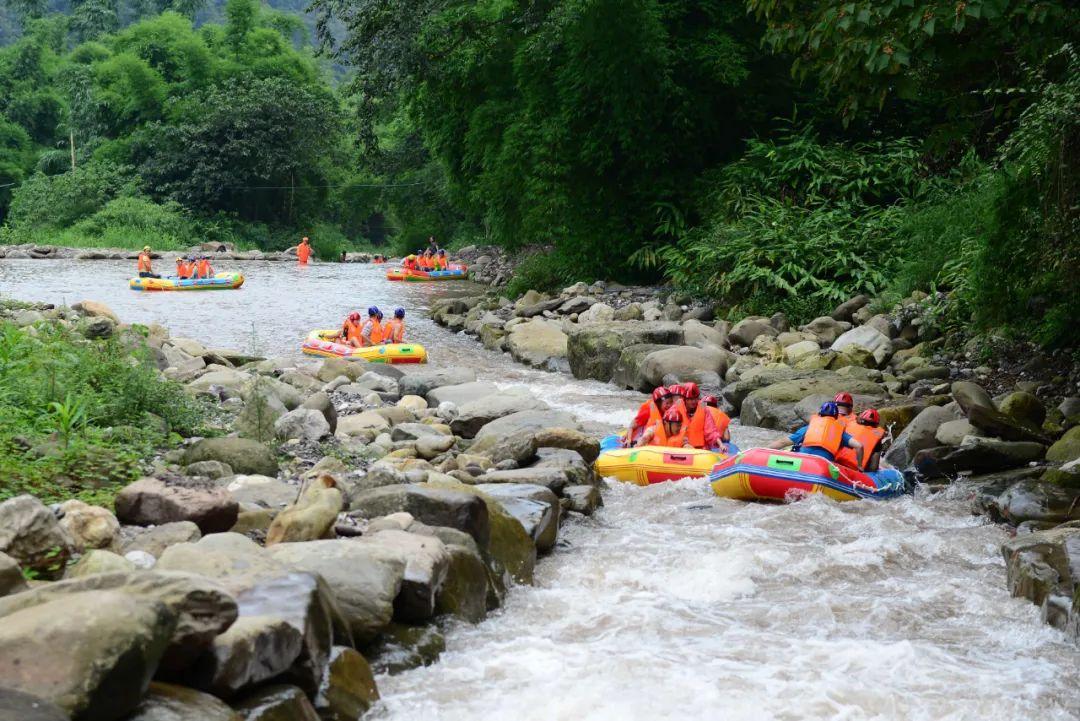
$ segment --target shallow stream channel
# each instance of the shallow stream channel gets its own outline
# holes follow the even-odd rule
[[[403,720],[571,720],[747,719],[1072,720],[1080,718],[1080,651],[1059,632],[1041,622],[1036,605],[1009,596],[1000,549],[1007,532],[972,514],[962,487],[885,502],[863,501],[840,504],[818,498],[786,506],[751,505],[713,497],[705,481],[684,481],[645,488],[616,484],[605,490],[605,506],[594,517],[568,523],[554,552],[538,565],[536,586],[514,589],[503,608],[476,626],[452,621],[446,628],[447,649],[437,664],[377,679],[383,699],[367,718]],[[349,310],[406,308],[409,340],[425,344],[434,366],[469,366],[484,380],[527,387],[553,407],[574,413],[592,432],[607,432],[626,420],[643,396],[560,374],[531,370],[429,321],[425,311],[435,298],[478,290],[468,283],[410,284],[386,282],[381,266],[255,262],[224,264],[219,270],[239,269],[248,278],[242,290],[192,293],[139,293],[128,290],[131,261],[0,260],[0,297],[63,304],[91,298],[106,303],[126,322],[163,324],[175,336],[193,337],[207,345],[271,355],[294,354],[310,329],[335,326]],[[734,438],[744,449],[776,436],[772,431],[735,427]]]

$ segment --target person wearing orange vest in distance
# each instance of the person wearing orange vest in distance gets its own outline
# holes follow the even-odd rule
[[[300,264],[307,264],[310,257],[312,248],[307,237],[303,237],[300,244],[297,247],[297,257]]]
[[[690,446],[687,431],[686,414],[678,407],[673,407],[664,413],[662,419],[652,424],[643,432],[635,446],[642,446],[650,445],[681,448]]]
[[[438,270],[447,270],[449,267],[448,259],[445,250],[440,249],[435,257],[435,268]]]
[[[137,269],[138,277],[143,278],[160,278],[160,275],[154,274],[152,269],[151,258],[151,250],[150,246],[144,246],[137,260]]]
[[[871,408],[864,411],[846,426],[847,433],[860,442],[863,447],[863,458],[861,463],[857,463],[855,455],[849,448],[843,448],[837,455],[837,462],[850,467],[865,471],[879,471],[880,463],[881,444],[886,432],[879,427],[880,417],[876,409]]]
[[[696,448],[711,450],[724,448],[724,441],[716,426],[714,417],[701,402],[699,389],[696,383],[689,382],[682,384],[684,409],[689,420],[687,427],[687,437],[690,445]]]
[[[383,328],[383,343],[388,344],[399,344],[404,342],[405,323],[404,319],[405,315],[405,310],[399,307],[394,311],[394,316]]]
[[[210,263],[209,256],[201,256],[197,262],[196,271],[196,277],[202,279],[208,279],[213,277],[214,272]]]
[[[360,313],[353,311],[347,317],[343,324],[338,337],[340,342],[355,347],[361,347],[361,336],[362,326]]]
[[[822,404],[817,415],[812,416],[809,423],[789,436],[773,442],[766,448],[782,449],[793,445],[796,452],[822,457],[834,462],[837,454],[842,448],[850,448],[855,451],[857,463],[861,465],[863,457],[863,445],[845,431],[844,423],[838,419],[838,410],[835,402],[830,401]]]
[[[364,323],[361,330],[361,345],[364,347],[372,346],[380,344],[384,335],[379,320],[380,313],[377,307],[373,306],[368,308],[368,319]]]
[[[403,270],[408,271],[417,269],[417,260],[415,254],[410,254],[405,257],[402,262],[402,266]]]
[[[182,280],[186,279],[190,277],[190,269],[187,263],[183,258],[177,257],[176,260],[176,275],[177,279]]]

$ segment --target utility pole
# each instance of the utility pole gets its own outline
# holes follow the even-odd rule
[[[74,133],[73,128],[69,130],[70,155],[71,161],[71,168],[74,173],[76,166],[75,143],[74,138]]]

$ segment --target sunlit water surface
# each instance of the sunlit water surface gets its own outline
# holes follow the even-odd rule
[[[1007,593],[999,548],[1006,533],[970,514],[966,498],[922,495],[885,503],[812,500],[786,506],[750,505],[714,498],[703,481],[683,481],[644,489],[616,484],[605,495],[606,506],[594,518],[568,522],[557,550],[540,564],[536,587],[514,589],[504,609],[476,626],[453,622],[447,626],[448,650],[435,665],[378,680],[383,699],[373,715],[382,720],[572,720],[749,719],[1074,720],[1080,718],[1080,657],[1076,646],[1040,621],[1036,607]],[[147,294],[126,289],[132,264],[107,261],[0,261],[0,297],[68,304],[86,298],[107,302],[126,322],[161,323],[173,332],[208,344],[274,355],[293,354],[310,328],[333,326],[351,309],[406,307],[411,340],[426,344],[434,365],[466,365],[499,384],[524,384],[555,407],[574,412],[596,430],[614,428],[642,398],[601,384],[529,369],[431,323],[423,312],[437,296],[476,290],[465,283],[389,284],[378,266],[239,263],[248,280],[241,291]],[[736,427],[736,439],[745,447],[771,437],[770,433]]]

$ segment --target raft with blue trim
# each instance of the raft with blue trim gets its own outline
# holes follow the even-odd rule
[[[136,277],[129,280],[129,288],[138,291],[192,291],[238,289],[243,285],[245,278],[240,272],[221,272],[210,278],[195,279],[197,278],[183,279],[173,277],[151,278]]]
[[[718,496],[739,500],[785,502],[799,500],[814,494],[821,494],[838,501],[890,498],[904,493],[904,478],[896,469],[885,469],[871,474],[833,463],[822,457],[789,451],[760,448],[752,448],[720,461],[708,475],[714,492]]]
[[[308,355],[339,358],[350,360],[361,360],[374,363],[395,364],[421,364],[427,362],[426,349],[422,345],[415,343],[389,344],[358,348],[334,341],[339,337],[339,331],[335,329],[314,330],[308,336],[302,346],[302,352]]]
[[[645,446],[633,448],[619,448],[619,436],[607,436],[601,442],[601,452],[593,465],[598,475],[642,486],[693,477],[702,477],[707,475],[725,455],[705,450],[689,448],[677,448],[661,446]]]
[[[386,276],[387,280],[396,281],[419,282],[464,279],[469,275],[466,266],[454,265],[445,270],[435,270],[429,271],[414,269],[415,270],[396,269],[387,271]]]

